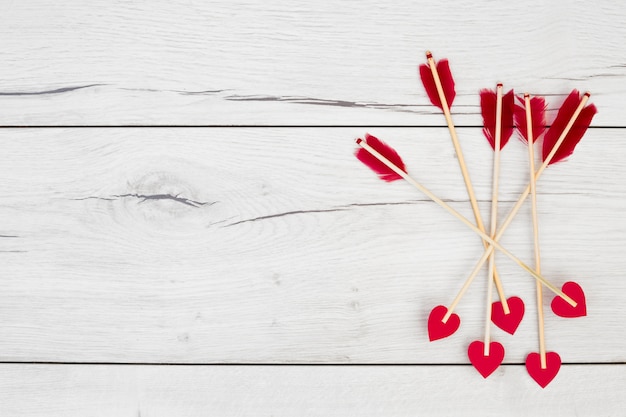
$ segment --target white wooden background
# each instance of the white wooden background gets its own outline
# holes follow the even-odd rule
[[[626,6],[619,2],[465,1],[452,2],[292,1],[17,1],[3,0],[0,25],[0,416],[218,416],[621,415],[626,387],[626,264],[625,109],[626,77]],[[384,184],[353,158],[354,138],[370,131],[400,149],[412,174],[470,218],[471,213],[443,116],[425,98],[416,70],[426,49],[449,59],[458,86],[453,115],[485,217],[490,199],[491,151],[481,133],[477,92],[496,83],[548,97],[551,115],[571,88],[589,91],[600,112],[571,160],[548,169],[539,184],[539,212],[544,274],[558,285],[573,278],[586,290],[589,316],[569,321],[547,314],[547,349],[557,351],[565,362],[557,378],[543,391],[529,378],[522,363],[528,352],[537,350],[533,281],[505,258],[498,258],[506,292],[526,299],[527,314],[515,337],[494,329],[493,337],[506,347],[505,364],[486,381],[467,362],[466,345],[483,334],[485,280],[483,273],[457,308],[463,324],[455,336],[430,344],[425,321],[433,305],[449,303],[482,251],[478,238],[404,183]],[[526,152],[521,144],[514,140],[504,151],[501,184],[502,218],[526,184]],[[526,261],[532,262],[529,210],[525,207],[502,242]]]

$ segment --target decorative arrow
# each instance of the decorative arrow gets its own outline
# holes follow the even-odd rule
[[[458,161],[468,194],[473,212],[475,217],[476,225],[483,233],[485,230],[480,211],[469,174],[451,115],[450,109],[456,95],[454,79],[451,73],[447,59],[442,59],[436,64],[430,51],[426,51],[427,64],[420,65],[419,70],[421,79],[431,103],[442,110],[444,114]],[[494,279],[499,296],[507,315],[509,312],[509,306],[497,272],[494,268]],[[487,241],[483,240],[483,245],[487,248]]]
[[[356,138],[356,143],[363,148],[356,151],[356,157],[378,174],[380,178],[388,181],[392,178],[399,179],[388,171],[393,171],[397,176],[404,179],[467,226],[490,244],[490,248],[496,248],[516,263],[536,279],[540,281],[556,294],[572,306],[576,308],[577,302],[533,270],[495,240],[479,229],[466,218],[410,176],[406,171],[404,163],[397,152],[387,144],[370,135],[366,135],[366,140]],[[434,313],[442,311],[440,306],[434,308],[429,319],[429,336],[431,341],[440,338],[435,336],[447,333],[440,331],[439,327],[445,327],[448,320],[452,315],[452,311],[449,307],[441,320],[437,314],[433,317]],[[487,258],[491,251],[486,251]],[[455,327],[448,335],[454,333]],[[395,163],[390,159],[396,159]],[[455,321],[459,320],[456,315]]]
[[[503,86],[499,82],[495,92],[485,89],[480,92],[481,104],[484,126],[483,132],[494,150],[490,236],[495,237],[497,221],[498,189],[500,161],[500,152],[512,134],[513,100],[514,95],[512,89],[507,95],[506,111],[503,107],[503,97],[502,92]],[[476,341],[472,342],[468,348],[468,356],[470,361],[484,378],[488,377],[502,362],[505,352],[504,347],[498,342],[491,342],[491,325],[493,289],[493,273],[495,265],[495,255],[493,251],[489,258],[485,325],[484,342]],[[507,131],[503,138],[502,131],[503,125],[507,127]]]
[[[550,164],[556,163],[564,160],[573,154],[575,148],[582,138],[597,111],[596,107],[592,105],[583,108],[580,113],[576,122],[572,127],[570,133],[560,146],[558,144],[560,138],[557,139],[558,134],[561,129],[567,128],[567,120],[573,117],[577,110],[576,104],[579,99],[579,91],[573,90],[568,96],[562,105],[552,125],[545,135],[542,150],[544,161],[551,155]],[[586,305],[584,292],[580,286],[574,282],[566,282],[563,286],[563,291],[571,297],[577,300],[577,306],[573,308],[563,303],[558,298],[552,299],[551,308],[557,316],[572,318],[586,315]]]
[[[515,122],[522,139],[527,143],[529,162],[531,206],[534,244],[535,265],[536,271],[541,272],[541,264],[537,215],[535,169],[533,144],[543,133],[545,121],[545,101],[539,97],[531,98],[527,92],[523,100],[524,106],[516,106],[515,113]],[[539,354],[533,353],[529,354],[526,359],[526,368],[533,379],[544,388],[556,375],[560,369],[561,359],[557,352],[551,352],[551,366],[548,370],[547,354],[545,344],[545,336],[543,302],[543,293],[541,284],[536,284],[537,313],[539,338]],[[539,361],[539,366],[534,362]]]
[[[513,133],[514,91],[512,90],[502,95],[502,84],[498,84],[495,91],[484,89],[480,92],[481,109],[484,127],[483,132],[494,152],[494,164],[492,186],[491,236],[495,237],[496,229],[499,173],[500,167],[500,152],[508,142]],[[511,297],[507,299],[508,307],[500,301],[492,303],[492,286],[491,281],[488,285],[487,317],[496,325],[510,334],[514,334],[524,315],[524,304],[520,297]],[[489,256],[489,275],[491,278],[495,265],[495,252]],[[486,353],[488,353],[488,339],[490,326],[487,321],[485,336]]]

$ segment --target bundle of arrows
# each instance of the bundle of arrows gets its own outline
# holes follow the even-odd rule
[[[527,354],[525,365],[529,374],[543,389],[555,378],[561,368],[561,359],[558,353],[546,350],[543,301],[543,286],[554,293],[550,308],[557,316],[570,318],[586,316],[585,293],[575,281],[565,282],[560,288],[541,275],[541,267],[537,216],[536,183],[546,168],[569,157],[583,136],[597,111],[593,104],[587,105],[591,93],[581,94],[574,89],[561,105],[556,116],[547,129],[545,117],[546,103],[543,98],[526,94],[517,97],[512,89],[504,94],[502,84],[498,84],[495,90],[480,90],[480,102],[484,128],[483,132],[493,151],[493,169],[490,230],[485,228],[457,135],[450,110],[455,97],[455,85],[447,59],[443,59],[436,63],[431,53],[426,52],[427,63],[419,66],[419,73],[430,102],[442,111],[445,117],[475,218],[474,223],[459,213],[410,176],[401,157],[391,146],[369,134],[356,140],[358,147],[354,155],[377,174],[381,179],[388,182],[403,179],[455,217],[479,236],[485,249],[483,254],[450,304],[434,306],[427,320],[428,335],[431,342],[453,335],[460,326],[460,319],[454,310],[485,263],[488,263],[486,312],[484,338],[470,343],[467,350],[469,360],[478,372],[486,379],[504,362],[505,350],[502,344],[491,339],[491,323],[513,335],[523,318],[525,309],[522,299],[514,296],[507,298],[495,265],[495,250],[500,251],[536,280],[536,293],[539,351]],[[515,131],[528,148],[528,172],[529,184],[501,225],[497,224],[499,170],[501,152]],[[500,244],[501,237],[530,194],[534,251],[534,267],[529,266]],[[534,145],[544,136],[540,152],[541,166],[535,168]],[[493,302],[493,288],[495,284],[499,301]]]

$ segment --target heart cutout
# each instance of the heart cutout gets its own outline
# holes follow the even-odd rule
[[[555,378],[559,371],[561,366],[561,357],[555,352],[546,352],[546,369],[541,369],[541,362],[540,353],[532,352],[526,357],[526,368],[530,376],[543,388],[544,388]]]
[[[552,300],[551,307],[554,313],[560,317],[571,318],[585,316],[587,315],[586,306],[586,301],[583,289],[575,282],[569,281],[562,286],[562,292],[570,297],[577,302],[577,306],[573,307],[558,295]]]
[[[468,348],[468,356],[472,364],[481,375],[486,378],[498,368],[502,362],[505,354],[504,348],[499,342],[491,342],[489,345],[489,356],[484,356],[484,350],[485,344],[481,341],[473,341]]]
[[[428,319],[428,332],[430,341],[441,339],[452,335],[460,327],[460,319],[458,315],[453,313],[444,324],[443,317],[448,313],[448,308],[444,306],[440,305],[433,308]]]
[[[505,314],[502,303],[501,301],[494,302],[492,305],[491,321],[497,326],[508,333],[513,335],[517,329],[524,315],[525,307],[521,298],[515,296],[507,299],[507,303],[510,311],[509,314]]]

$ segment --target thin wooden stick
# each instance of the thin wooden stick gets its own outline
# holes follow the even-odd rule
[[[534,140],[532,128],[533,127],[530,98],[529,94],[525,92],[524,97],[527,125],[527,134],[529,158],[530,185],[531,193],[532,218],[534,242],[535,266],[536,271],[540,273],[541,269],[540,248],[539,243],[538,224],[536,194],[536,187],[534,161]],[[543,296],[542,285],[536,281],[536,292],[539,336],[539,344],[541,369],[547,369],[545,341],[544,316],[543,305]]]
[[[503,85],[499,83],[496,89],[496,120],[495,127],[494,150],[492,189],[491,220],[490,227],[490,235],[493,239],[496,234],[499,179],[501,145],[502,115],[502,91]],[[489,356],[492,304],[493,280],[493,273],[495,266],[495,254],[493,251],[489,256],[487,297],[486,308],[484,346],[484,356]]]
[[[361,139],[359,138],[355,142],[362,147],[393,171],[419,190],[433,201],[438,204],[451,214],[484,239],[490,244],[490,249],[494,247],[500,251],[512,260],[536,279],[542,282],[547,287],[557,295],[561,297],[575,308],[577,304],[572,298],[565,294],[554,285],[533,270],[495,240],[479,229],[470,221],[419,183],[405,172]]]
[[[476,222],[476,226],[484,233],[485,229],[473,187],[457,135],[454,123],[453,123],[450,110],[441,82],[432,53],[428,50],[426,53],[427,61],[432,73],[442,107],[443,112],[449,129],[451,138],[468,194]],[[495,280],[496,286],[503,308],[505,314],[510,314],[508,303],[497,271],[494,267],[493,279]],[[483,240],[484,247],[488,248],[488,242]]]
[[[535,174],[535,181],[537,181],[554,156],[560,146],[571,129],[576,119],[586,104],[590,96],[590,92],[586,92],[581,100],[580,104],[572,116],[561,135],[550,152],[546,157],[544,161]],[[455,308],[486,261],[494,250],[494,247],[490,245],[479,260],[465,282],[458,294],[448,308],[448,312],[444,317],[443,323],[447,321]],[[522,194],[509,214],[502,224],[494,240],[499,241],[528,196],[530,192],[530,183]],[[571,305],[575,306],[567,300],[566,300]]]

